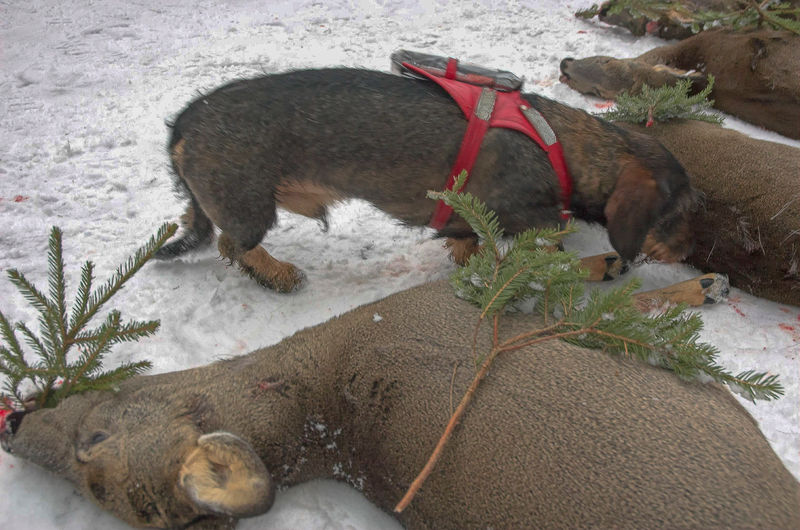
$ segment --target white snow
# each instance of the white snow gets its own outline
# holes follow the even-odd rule
[[[390,53],[398,48],[424,50],[524,74],[527,89],[593,112],[600,101],[582,96],[558,82],[558,64],[563,57],[598,55],[633,56],[663,43],[654,37],[634,38],[622,30],[575,19],[571,14],[589,1],[333,0],[329,1],[289,0],[128,0],[33,0],[4,4],[0,11],[0,250],[0,270],[19,268],[38,284],[45,285],[47,235],[52,224],[62,227],[73,290],[81,261],[92,259],[102,280],[164,221],[177,219],[184,206],[173,194],[165,150],[168,121],[195,95],[231,79],[298,68],[343,65],[388,70]],[[161,319],[162,329],[153,339],[117,346],[107,363],[151,359],[156,372],[178,370],[245,353],[359,305],[424,282],[445,277],[453,269],[443,248],[426,230],[402,228],[363,202],[349,202],[333,210],[328,234],[320,232],[317,222],[285,213],[265,241],[277,257],[299,265],[309,276],[305,290],[287,296],[265,290],[220,260],[212,248],[178,262],[149,264],[114,301],[126,318]],[[779,373],[788,393],[776,403],[745,404],[789,469],[800,477],[800,359],[800,309],[758,299],[734,289],[729,301],[700,310],[707,327],[702,336],[721,350],[722,362],[733,371],[749,368]],[[6,529],[112,529],[126,526],[78,495],[70,485],[19,459],[0,453],[0,526]],[[323,480],[281,492],[271,513],[240,523],[240,528],[374,529],[399,527],[349,486]],[[692,277],[698,272],[682,265],[647,264],[633,271],[650,289]],[[610,249],[604,230],[585,226],[568,244],[585,256]],[[10,283],[0,279],[0,307],[12,320],[36,320]],[[727,125],[761,138],[800,144],[730,118]]]

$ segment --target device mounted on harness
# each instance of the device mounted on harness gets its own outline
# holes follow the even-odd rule
[[[512,73],[507,71],[490,69],[477,65],[456,61],[453,77],[447,76],[447,71],[451,64],[451,60],[445,57],[404,50],[399,50],[390,55],[392,72],[399,75],[421,79],[427,79],[427,77],[419,74],[412,69],[406,67],[405,62],[434,76],[450,78],[462,82],[478,86],[484,86],[504,92],[521,90],[524,81]]]
[[[523,133],[533,140],[545,151],[558,178],[561,189],[561,216],[563,221],[570,217],[569,205],[572,188],[572,182],[567,169],[561,145],[547,120],[521,96],[522,80],[512,73],[459,62],[455,59],[404,50],[399,50],[391,55],[391,67],[393,72],[408,77],[434,81],[446,91],[458,104],[468,121],[468,125],[456,160],[451,170],[446,189],[453,189],[457,177],[464,169],[469,174],[476,159],[485,132],[491,127],[509,128]],[[439,230],[446,225],[453,210],[440,200],[429,224],[433,228]]]

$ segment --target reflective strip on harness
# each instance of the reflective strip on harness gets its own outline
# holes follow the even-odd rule
[[[524,104],[520,106],[521,112],[536,130],[547,147],[543,147],[554,170],[558,177],[561,190],[561,203],[562,201],[560,216],[563,221],[567,221],[571,216],[571,212],[569,209],[573,183],[566,166],[565,160],[562,147],[553,130],[542,114],[535,109]]]
[[[523,114],[526,118],[533,126],[537,131],[543,142],[548,146],[553,145],[557,140],[555,133],[542,115],[537,110],[524,105],[520,107]]]
[[[562,147],[552,128],[542,114],[532,108],[528,102],[522,98],[520,91],[501,92],[435,75],[404,61],[404,67],[435,82],[453,98],[469,121],[462,145],[448,180],[448,189],[451,189],[456,177],[465,169],[470,172],[477,156],[483,136],[488,128],[497,127],[512,129],[525,134],[540,146],[545,152],[558,178],[561,191],[561,218],[566,221],[570,216],[569,207],[573,184],[566,165]],[[440,201],[430,223],[431,227],[439,230],[445,226],[452,210]],[[488,118],[475,118],[485,90],[490,90],[495,96],[494,104]],[[454,58],[448,61],[447,71],[454,74],[458,63]],[[469,165],[458,163],[467,160]],[[475,151],[464,151],[469,148]],[[446,215],[439,211],[447,211]]]

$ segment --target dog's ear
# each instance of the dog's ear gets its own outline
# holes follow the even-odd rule
[[[615,250],[626,260],[632,260],[640,251],[646,236],[656,219],[663,205],[664,199],[659,187],[651,172],[634,159],[624,165],[612,194],[607,202],[604,210],[610,241]]]

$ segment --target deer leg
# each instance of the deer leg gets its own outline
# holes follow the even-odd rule
[[[218,247],[221,255],[237,264],[241,270],[257,281],[261,285],[279,292],[286,293],[296,290],[301,286],[305,278],[304,273],[290,263],[280,261],[271,256],[261,245],[257,245],[250,250],[242,251],[231,237],[224,232],[219,236]]]
[[[629,266],[621,257],[617,252],[608,252],[602,254],[581,258],[580,262],[580,267],[589,271],[588,281],[609,281],[615,279],[629,270]]]
[[[729,282],[727,276],[715,273],[710,273],[663,288],[638,293],[634,295],[634,300],[637,307],[644,311],[655,308],[664,304],[676,304],[683,303],[695,307],[703,305],[717,303],[723,300],[729,294]]]

